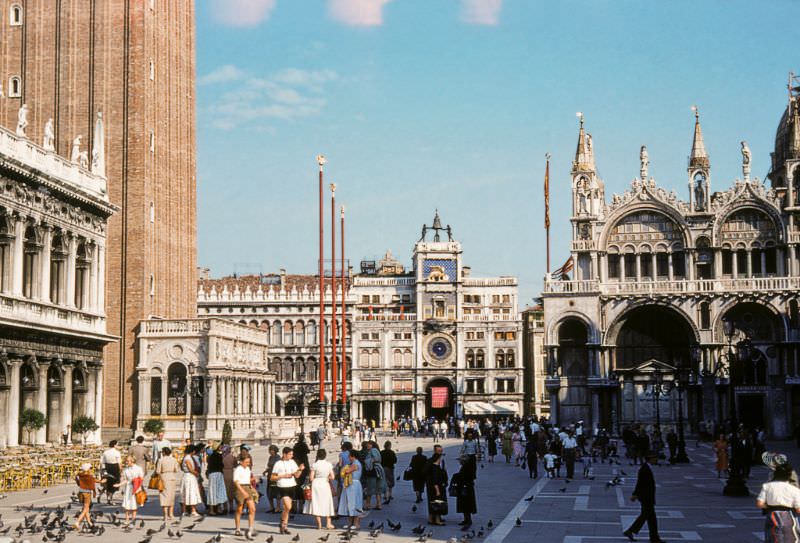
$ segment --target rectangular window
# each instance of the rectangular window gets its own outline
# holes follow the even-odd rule
[[[444,300],[434,300],[434,318],[445,318],[445,304]]]
[[[373,332],[372,334],[371,332],[371,339],[374,340],[379,340],[380,338],[380,337],[379,333],[377,333]]]
[[[496,331],[494,334],[494,338],[496,341],[500,341],[504,340],[504,332],[500,331]]]
[[[656,257],[657,275],[659,277],[668,277],[669,273],[668,267],[669,259],[667,253],[658,253]]]
[[[394,336],[393,336],[395,340],[401,340],[402,338],[402,334],[400,333],[394,333]]]
[[[362,333],[361,335],[361,339],[364,340],[369,340],[369,333]]]
[[[673,253],[673,277],[685,277],[685,261],[684,252],[681,251]]]
[[[466,339],[471,340],[471,339],[475,339],[475,334],[473,331],[470,331],[466,332]]]
[[[409,392],[413,392],[413,379],[399,378],[393,378],[392,381],[392,388],[393,392],[401,392],[405,393]]]
[[[412,340],[412,333],[404,333],[404,339],[410,340],[411,338]]]
[[[501,299],[500,295],[492,295],[492,302],[493,304],[497,304],[500,303],[500,299]]]
[[[505,339],[509,341],[512,341],[516,339],[516,332],[512,331],[508,332],[506,332],[506,336]]]
[[[624,255],[624,268],[626,280],[636,280],[636,255],[628,253]]]
[[[641,278],[651,278],[652,274],[652,257],[650,253],[643,253],[639,256],[640,260]]]
[[[775,247],[770,247],[766,249],[766,274],[773,274],[773,275],[777,273],[777,255]]]
[[[380,304],[380,295],[372,295],[372,303]]]
[[[485,339],[485,334],[483,331],[480,331],[476,332],[476,339]]]
[[[362,303],[367,304],[371,303],[370,302],[370,296],[368,295],[362,295],[361,299]]]
[[[737,271],[739,277],[743,277],[747,276],[747,264],[748,256],[746,250],[739,250],[736,254],[738,270]]]
[[[515,380],[512,378],[501,378],[496,380],[496,392],[501,393],[511,393],[515,392]]]
[[[381,392],[381,383],[379,379],[361,379],[361,392]]]
[[[403,294],[405,295],[402,295],[402,303],[410,303],[411,301],[411,296],[407,294]]]
[[[722,271],[723,275],[732,275],[733,271],[733,260],[731,251],[726,249],[722,251]]]
[[[615,254],[608,254],[608,279],[619,279],[620,275],[620,271],[619,267],[620,259],[619,255]]]
[[[484,393],[484,379],[466,379],[466,393],[476,393],[480,394]]]
[[[502,295],[502,302],[506,304],[511,302],[510,297],[511,296],[507,294],[503,294],[505,295]]]
[[[393,303],[399,303],[400,301],[400,295],[392,295],[392,297],[391,298]]]

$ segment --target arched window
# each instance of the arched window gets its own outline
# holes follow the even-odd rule
[[[0,363],[0,389],[7,388],[9,386],[7,370],[4,363]]]
[[[411,349],[405,349],[403,355],[403,367],[407,368],[411,368],[413,364],[412,352]]]
[[[32,226],[27,226],[25,233],[24,241],[23,268],[23,296],[30,298],[38,295],[37,285],[38,285],[39,252],[41,248],[36,231]]]
[[[318,379],[318,374],[317,363],[316,359],[312,357],[307,359],[306,366],[306,380],[314,382]]]
[[[294,376],[293,381],[304,381],[306,377],[304,358],[299,358],[295,360],[293,365],[294,369]]]
[[[85,241],[81,241],[78,246],[76,255],[75,276],[75,285],[74,304],[77,309],[82,309],[88,305],[89,280],[91,261]]]
[[[48,369],[48,389],[63,389],[64,384],[61,370],[55,365],[51,365]]]
[[[289,357],[283,360],[283,370],[282,381],[292,381],[293,377],[293,366],[292,361]]]
[[[398,368],[403,366],[403,358],[402,351],[399,349],[394,349],[393,352],[393,367]]]
[[[293,336],[293,323],[290,321],[285,321],[283,325],[283,345],[294,345]]]
[[[499,368],[505,368],[506,366],[506,362],[505,351],[502,349],[498,349],[496,352],[496,367]]]
[[[49,289],[51,302],[55,304],[63,304],[65,297],[65,269],[66,265],[67,251],[62,233],[56,233],[53,237],[51,244],[50,265],[50,282]]]
[[[373,349],[370,354],[370,362],[369,367],[374,368],[380,368],[380,351],[377,349]]]
[[[161,375],[155,375],[151,377],[150,386],[150,415],[162,415],[162,382]]]
[[[468,349],[466,355],[466,362],[467,368],[474,368],[475,366],[475,354],[473,350],[472,349]]]
[[[514,368],[515,366],[515,354],[513,350],[509,348],[506,352],[506,367],[509,368]]]
[[[475,367],[479,369],[484,368],[485,366],[485,355],[483,349],[477,349],[475,355]]]
[[[270,371],[276,373],[276,379],[281,380],[281,358],[275,357],[270,364]]]
[[[30,364],[26,363],[21,367],[20,372],[20,381],[23,389],[30,390],[34,390],[38,388],[38,381],[36,377],[36,372]]]
[[[303,321],[298,321],[294,327],[295,331],[294,336],[294,340],[295,344],[301,346],[305,345],[305,327]]]
[[[359,353],[358,363],[360,368],[369,368],[369,349],[361,349]]]
[[[8,91],[9,97],[13,98],[17,98],[21,97],[22,86],[20,77],[16,76],[12,76],[9,80]]]
[[[700,321],[701,329],[710,329],[711,325],[711,318],[710,307],[709,302],[703,301],[700,305]]]
[[[187,367],[183,363],[177,362],[173,362],[168,369],[168,380],[167,415],[187,415],[186,406]]]
[[[272,324],[271,337],[271,341],[273,345],[281,345],[282,341],[281,334],[282,330],[280,322],[276,320]]]
[[[23,24],[23,8],[18,4],[13,4],[10,8],[9,22],[11,26],[19,26]]]
[[[313,345],[317,344],[318,346],[317,339],[317,327],[315,321],[309,321],[305,327],[306,337],[306,345]]]

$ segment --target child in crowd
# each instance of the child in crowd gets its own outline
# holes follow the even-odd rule
[[[593,459],[592,454],[582,453],[580,458],[583,466],[583,475],[584,479],[588,478],[592,476],[592,469]]]
[[[548,478],[556,478],[556,464],[558,460],[558,456],[552,452],[548,452],[543,458],[545,463],[545,468]]]

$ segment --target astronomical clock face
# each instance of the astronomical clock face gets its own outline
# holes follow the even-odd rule
[[[451,339],[443,335],[435,335],[427,341],[425,350],[427,359],[432,366],[448,366],[455,355],[455,348]]]

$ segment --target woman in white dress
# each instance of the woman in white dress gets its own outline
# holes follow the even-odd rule
[[[125,512],[125,527],[136,520],[138,505],[136,499],[136,492],[142,488],[143,483],[144,473],[140,466],[137,465],[134,456],[127,456],[125,460],[125,467],[122,472],[120,484],[123,494],[122,507]]]
[[[196,506],[202,502],[198,481],[199,467],[193,457],[194,446],[189,445],[185,447],[184,456],[181,466],[183,473],[180,487],[181,489],[183,508],[183,513],[195,517],[201,516],[197,511]]]
[[[340,499],[338,511],[338,515],[348,517],[348,527],[360,528],[360,516],[363,511],[363,491],[360,479],[363,471],[361,464],[356,457],[356,451],[349,450],[349,464],[342,468],[341,475],[343,483],[343,491]]]
[[[325,459],[327,454],[325,449],[318,449],[316,456],[316,460],[310,467],[310,474],[312,494],[312,500],[306,502],[306,513],[314,516],[317,524],[318,529],[322,530],[322,518],[325,518],[327,529],[335,529],[330,518],[336,514],[333,500],[332,483],[334,480],[334,469],[331,463]]]

